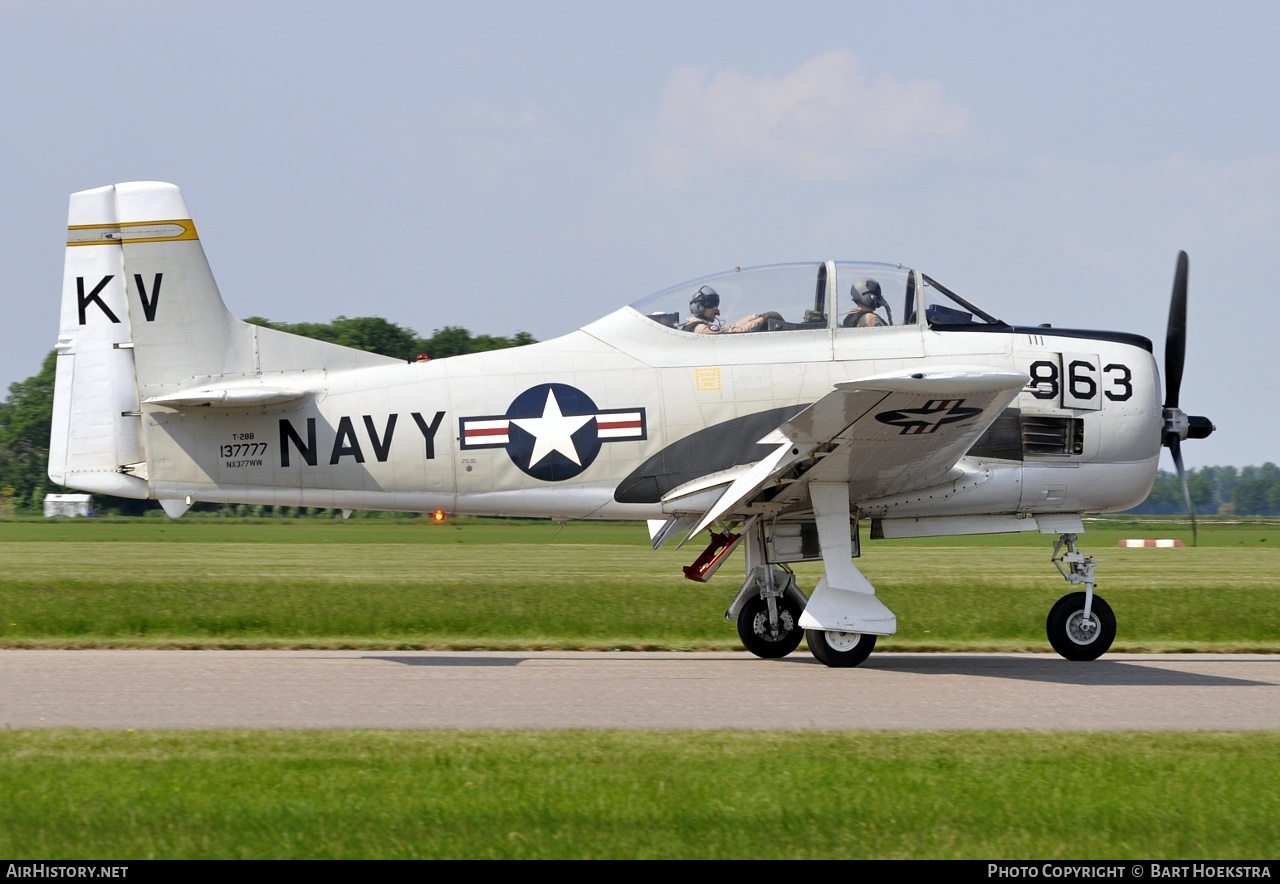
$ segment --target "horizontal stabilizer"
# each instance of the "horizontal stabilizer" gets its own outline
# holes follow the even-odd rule
[[[294,401],[309,396],[311,391],[274,387],[253,386],[249,387],[189,390],[144,399],[144,404],[163,406],[180,410],[195,407],[230,408],[272,405]]]

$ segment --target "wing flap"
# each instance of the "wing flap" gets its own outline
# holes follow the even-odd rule
[[[734,507],[758,491],[780,468],[784,469],[796,456],[792,441],[786,440],[781,443],[768,455],[736,479],[689,533],[682,543],[687,541]]]

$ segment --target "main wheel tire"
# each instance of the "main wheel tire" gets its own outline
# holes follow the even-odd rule
[[[803,636],[803,630],[797,625],[803,609],[797,601],[787,595],[777,597],[778,627],[776,632],[770,629],[768,604],[766,600],[757,595],[750,598],[743,604],[737,619],[737,628],[740,639],[747,650],[759,657],[767,659],[777,659],[787,656],[797,648]]]
[[[1085,592],[1075,592],[1062,597],[1052,608],[1047,618],[1046,629],[1049,641],[1054,650],[1064,658],[1075,661],[1088,661],[1097,659],[1109,649],[1116,635],[1116,620],[1111,608],[1101,597],[1095,594],[1092,600],[1090,620],[1094,626],[1086,626],[1084,618]]]
[[[865,661],[873,651],[876,643],[876,635],[873,634],[815,630],[806,630],[805,634],[811,654],[820,662],[829,667],[838,668],[854,667]]]

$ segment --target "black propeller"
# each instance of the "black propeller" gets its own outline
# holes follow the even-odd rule
[[[1193,544],[1198,543],[1198,529],[1181,452],[1181,440],[1188,438],[1205,438],[1216,429],[1208,418],[1200,416],[1187,416],[1179,407],[1179,397],[1185,359],[1187,328],[1186,317],[1187,307],[1188,257],[1186,251],[1179,251],[1172,294],[1166,339],[1165,360],[1166,393],[1163,414],[1164,419],[1163,444],[1169,448],[1180,480],[1193,531]]]
[[[1186,251],[1180,251],[1178,256],[1172,294],[1166,339],[1165,359],[1166,381],[1166,395],[1165,408],[1177,408],[1185,358],[1188,268],[1189,260]]]

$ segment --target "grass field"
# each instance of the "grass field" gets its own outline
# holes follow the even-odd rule
[[[739,647],[734,627],[722,617],[741,580],[741,564],[731,560],[709,585],[684,581],[679,568],[697,554],[689,548],[650,550],[641,525],[457,520],[439,526],[424,520],[310,520],[252,523],[196,519],[0,523],[0,647],[268,647],[729,649]],[[1181,523],[1094,522],[1083,538],[1084,551],[1098,556],[1099,593],[1111,603],[1120,624],[1115,651],[1280,651],[1280,525],[1274,523],[1204,524],[1199,547],[1167,550],[1115,548],[1120,536],[1185,536]],[[1051,603],[1070,589],[1049,562],[1052,538],[1036,535],[865,542],[860,566],[898,617],[899,633],[879,643],[878,650],[1046,650],[1043,622]],[[802,589],[811,590],[821,571],[813,565],[797,567]]]
[[[0,856],[40,858],[781,858],[1264,859],[1276,857],[1280,836],[1280,734],[794,734],[566,732],[544,733],[269,733],[255,732],[160,733],[0,732]]]
[[[430,732],[113,732],[0,730],[0,856],[24,858],[755,858],[1274,859],[1280,842],[1280,734],[1229,734]],[[0,647],[738,648],[736,632],[721,616],[742,578],[734,561],[707,587],[679,575],[697,550],[649,549],[643,526],[456,520],[301,520],[295,523],[150,520],[0,523]],[[1082,545],[1099,559],[1099,588],[1120,619],[1115,650],[1280,651],[1280,523],[1204,524],[1197,549],[1129,550],[1114,547],[1119,537],[1190,537],[1179,523],[1092,522]],[[1051,602],[1070,589],[1050,563],[1051,537],[1020,535],[865,543],[861,566],[899,617],[900,632],[876,650],[1047,650],[1042,625]],[[812,589],[819,569],[798,567],[802,588]]]

